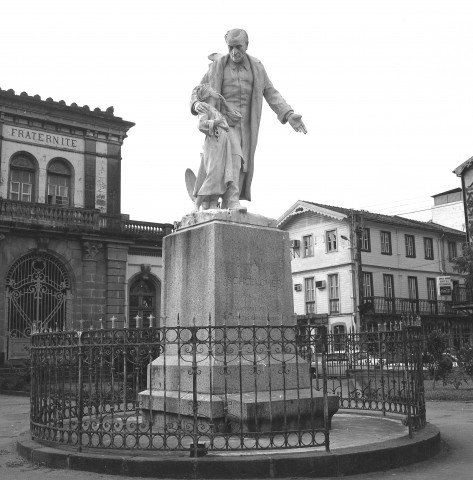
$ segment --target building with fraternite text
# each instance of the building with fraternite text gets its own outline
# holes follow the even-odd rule
[[[38,95],[30,96],[24,92],[18,95],[12,90],[0,90],[0,364],[23,361],[28,355],[29,336],[33,330],[56,330],[116,325],[129,327],[156,322],[160,314],[162,237],[172,230],[172,226],[131,220],[121,212],[121,148],[128,131],[134,124],[114,115],[113,108],[91,110],[88,106],[66,105],[64,101],[42,100]]]

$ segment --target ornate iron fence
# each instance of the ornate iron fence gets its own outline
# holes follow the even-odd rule
[[[263,450],[308,447],[319,447],[329,450],[331,417],[338,408],[375,410],[403,414],[410,432],[425,425],[425,409],[422,385],[421,349],[419,340],[407,330],[374,334],[357,334],[333,337],[326,335],[323,328],[263,325],[213,326],[204,326],[72,331],[33,333],[31,349],[31,429],[34,439],[51,444],[63,444],[79,448],[157,451],[190,451],[195,457],[208,451]]]
[[[325,373],[327,384],[328,394],[336,394],[340,401],[340,408],[381,411],[383,414],[390,413],[405,415],[405,422],[409,427],[409,434],[425,425],[425,404],[423,380],[423,366],[422,362],[423,344],[418,328],[406,328],[403,324],[399,324],[399,330],[373,332],[355,333],[343,335],[328,335],[325,358],[319,352],[321,348],[315,350],[312,360],[314,374],[316,379]]]

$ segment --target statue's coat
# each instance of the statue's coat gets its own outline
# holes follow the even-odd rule
[[[257,142],[262,110],[263,96],[271,108],[276,114],[281,123],[286,123],[288,114],[294,111],[281,95],[274,87],[269,79],[264,67],[262,63],[254,57],[247,55],[253,74],[253,88],[251,104],[250,135],[250,158],[246,159],[247,165],[247,172],[245,177],[245,181],[240,192],[240,199],[247,200],[251,200],[251,186],[254,169],[254,158]],[[210,57],[215,60],[210,64],[209,69],[202,79],[201,83],[209,83],[218,93],[222,94],[222,85],[224,74],[224,68],[230,57],[229,54],[217,58],[216,54]],[[191,112],[195,115],[198,113],[192,108],[197,99],[193,91],[191,99]]]

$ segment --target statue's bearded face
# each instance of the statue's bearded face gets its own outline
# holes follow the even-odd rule
[[[226,39],[228,47],[230,56],[233,62],[240,63],[244,59],[248,45],[243,34],[235,36],[230,36]]]

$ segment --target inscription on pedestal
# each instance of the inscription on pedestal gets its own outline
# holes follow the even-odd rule
[[[165,314],[171,319],[176,318],[179,313],[181,325],[191,325],[195,318],[198,325],[208,324],[209,315],[213,325],[235,325],[238,320],[243,324],[266,324],[269,315],[271,324],[281,324],[281,315],[285,322],[292,324],[293,306],[289,243],[287,233],[274,228],[243,225],[227,222],[211,222],[179,231],[165,238],[164,252],[165,290],[164,294]]]

